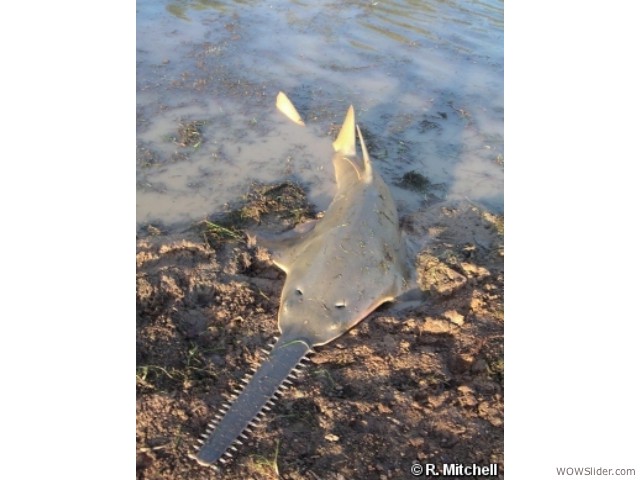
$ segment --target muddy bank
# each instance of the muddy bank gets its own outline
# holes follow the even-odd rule
[[[390,479],[413,478],[409,470],[412,463],[498,464],[502,476],[503,452],[503,236],[502,219],[468,203],[440,204],[403,219],[403,227],[412,238],[431,237],[418,256],[416,266],[424,301],[402,309],[390,305],[379,309],[344,336],[319,350],[298,382],[285,395],[219,476],[228,479]],[[257,187],[233,209],[176,235],[151,227],[139,233],[137,243],[137,479],[212,479],[212,471],[187,458],[189,452],[229,392],[241,386],[240,379],[260,362],[260,352],[277,333],[276,319],[284,274],[271,264],[267,250],[246,243],[242,228],[285,229],[316,215],[297,186],[287,184]]]

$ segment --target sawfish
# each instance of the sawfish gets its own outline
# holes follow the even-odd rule
[[[278,322],[280,334],[265,355],[261,365],[243,379],[244,388],[238,389],[222,407],[198,442],[197,453],[190,455],[201,464],[215,467],[228,462],[247,435],[267,413],[274,402],[292,382],[315,348],[326,344],[342,335],[384,303],[393,300],[407,289],[409,275],[405,245],[400,232],[396,206],[387,186],[373,167],[360,128],[355,122],[354,108],[350,105],[341,129],[333,145],[333,161],[337,191],[323,218],[277,240],[262,240],[272,252],[273,262],[287,274],[281,295]],[[288,117],[300,125],[305,125],[290,100],[281,92],[277,98],[276,107]],[[356,150],[356,130],[362,153],[361,157]]]

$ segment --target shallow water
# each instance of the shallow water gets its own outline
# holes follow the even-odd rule
[[[226,205],[240,199],[253,182],[275,182],[289,179],[301,182],[319,211],[327,207],[334,192],[331,143],[348,107],[352,102],[376,168],[391,188],[402,216],[439,200],[466,198],[499,213],[503,208],[503,5],[502,1],[421,1],[409,0],[354,2],[306,1],[283,2],[192,0],[173,1],[137,0],[137,219],[139,227],[152,223],[170,227],[196,221],[224,210]],[[286,91],[307,123],[305,129],[290,123],[274,107],[277,91]],[[199,145],[182,147],[176,141],[180,122],[202,121]],[[428,178],[431,187],[416,191],[397,185],[406,173],[415,171]]]

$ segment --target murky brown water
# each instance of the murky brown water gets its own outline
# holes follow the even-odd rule
[[[376,167],[393,190],[401,215],[414,212],[429,202],[466,197],[494,211],[503,211],[503,3],[498,1],[406,1],[332,2],[185,1],[177,2],[137,0],[137,108],[138,112],[137,193],[137,220],[140,226],[155,222],[170,226],[195,221],[222,210],[245,193],[252,182],[301,181],[319,210],[327,207],[333,192],[331,154],[332,126],[340,123],[349,104],[353,103]],[[278,90],[286,91],[308,123],[304,129],[287,122],[273,107]],[[179,125],[198,120],[200,140],[196,145],[179,146]],[[432,186],[425,191],[397,186],[404,174],[414,171],[428,178]]]

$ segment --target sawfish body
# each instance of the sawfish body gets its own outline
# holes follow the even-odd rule
[[[245,434],[272,404],[272,400],[290,383],[289,378],[299,371],[298,367],[316,347],[328,343],[343,334],[382,304],[395,298],[406,289],[408,275],[405,248],[399,229],[396,206],[386,184],[373,169],[359,128],[355,125],[354,108],[350,106],[339,135],[334,144],[333,162],[337,185],[336,195],[321,220],[304,226],[301,233],[274,240],[263,239],[262,243],[272,250],[274,263],[287,273],[281,297],[278,324],[281,335],[253,375],[244,378],[245,388],[236,392],[230,403],[225,404],[205,434],[195,458],[199,463],[212,466],[228,460]],[[277,104],[279,109],[297,123],[301,122],[300,116],[284,94],[279,94]],[[357,156],[355,140],[357,130],[363,155]]]
[[[405,254],[398,226],[397,211],[389,190],[381,178],[372,169],[369,180],[365,180],[365,171],[356,165],[357,159],[338,151],[334,156],[333,162],[337,174],[338,190],[324,217],[308,232],[301,235],[294,244],[274,253],[274,262],[287,273],[281,299],[278,324],[283,338],[303,340],[313,347],[326,344],[344,333],[383,303],[392,300],[405,288]]]

